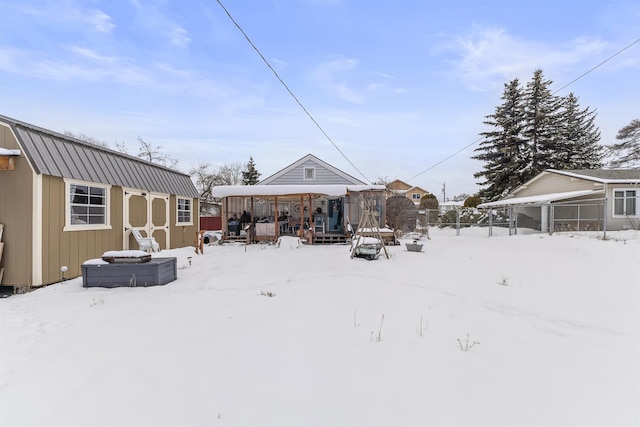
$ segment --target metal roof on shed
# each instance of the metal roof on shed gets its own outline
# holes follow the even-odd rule
[[[114,185],[155,192],[172,194],[188,197],[200,197],[189,175],[98,145],[89,143],[0,115],[0,121],[10,125],[22,149],[36,173],[91,182]]]

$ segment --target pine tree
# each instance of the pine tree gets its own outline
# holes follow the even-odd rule
[[[571,92],[567,97],[562,98],[563,110],[559,118],[555,158],[552,167],[556,169],[594,169],[602,167],[603,148],[599,143],[601,134],[595,124],[595,112],[588,109],[581,110],[578,103],[578,98]]]
[[[531,80],[523,90],[516,79],[505,85],[502,98],[503,102],[484,123],[492,127],[491,131],[480,133],[484,138],[475,151],[481,153],[472,157],[485,163],[483,171],[476,173],[473,177],[485,179],[478,185],[485,186],[478,194],[491,201],[503,197],[546,169],[594,169],[602,166],[603,148],[599,145],[600,133],[595,124],[595,113],[588,108],[581,110],[578,104],[578,98],[572,93],[564,98],[553,95],[549,88],[552,82],[544,79],[542,70],[536,70]],[[640,137],[640,128],[636,136]]]
[[[613,159],[610,163],[611,167],[640,167],[640,119],[634,119],[626,126],[619,130],[616,139],[624,141],[620,143],[609,146],[609,152]]]
[[[504,90],[502,98],[503,104],[496,108],[494,114],[486,116],[487,120],[483,123],[491,126],[494,130],[481,133],[484,139],[475,151],[481,153],[471,157],[485,162],[484,170],[475,174],[474,177],[484,179],[479,185],[489,185],[481,191],[481,195],[490,200],[494,200],[505,195],[519,185],[521,181],[520,175],[525,167],[527,156],[525,142],[522,138],[522,130],[524,117],[523,94],[518,78],[509,83],[504,85]]]
[[[255,167],[255,163],[251,155],[248,163],[247,163],[246,167],[242,172],[242,181],[243,185],[256,185],[259,181],[260,174]]]
[[[561,99],[553,95],[549,88],[553,81],[544,79],[543,73],[540,69],[535,71],[532,79],[526,86],[524,97],[525,110],[522,136],[528,143],[528,165],[522,172],[522,184],[546,169],[554,167],[558,141],[557,134],[559,130],[559,117],[561,105]]]

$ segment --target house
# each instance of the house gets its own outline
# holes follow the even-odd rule
[[[192,245],[198,226],[198,193],[188,175],[97,145],[89,143],[9,118],[0,115],[0,224],[4,225],[4,251],[0,266],[4,270],[1,285],[32,286],[45,285],[81,275],[81,265],[85,260],[100,257],[105,251],[139,249],[131,232],[135,227],[145,236],[153,236],[162,248],[174,248]]]
[[[412,200],[412,201],[416,206],[420,205],[421,199],[430,193],[418,186],[413,186],[401,180],[397,179],[386,185],[389,195],[402,195]]]
[[[532,227],[544,232],[576,230],[593,230],[608,231],[640,228],[640,169],[582,170],[558,170],[548,169],[514,190],[502,200],[480,204],[477,208],[502,209],[509,210],[510,215],[515,221],[523,217]]]
[[[218,186],[213,189],[213,196],[222,199],[224,238],[229,240],[246,239],[253,241],[276,240],[283,235],[302,235],[313,243],[336,243],[345,241],[350,231],[356,229],[360,216],[364,209],[372,210],[383,224],[384,216],[385,186],[368,184],[342,171],[311,154],[309,154],[252,186]]]
[[[464,207],[464,200],[459,200],[457,201],[453,200],[448,200],[441,203],[439,203],[438,208],[441,215],[453,210],[460,209]]]

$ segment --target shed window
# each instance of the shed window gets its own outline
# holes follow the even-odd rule
[[[192,223],[192,200],[188,198],[177,198],[177,223],[180,225],[186,225]]]
[[[315,168],[313,167],[305,167],[304,170],[304,180],[315,180]]]
[[[76,182],[66,182],[66,211],[65,230],[84,230],[109,228],[109,186],[90,183]]]
[[[614,210],[613,215],[616,216],[637,216],[637,200],[638,198],[636,190],[626,189],[614,189],[613,194],[614,194],[613,207]]]

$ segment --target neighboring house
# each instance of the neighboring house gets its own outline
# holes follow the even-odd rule
[[[439,212],[440,214],[444,214],[450,211],[464,207],[464,201],[452,201],[448,200],[448,201],[443,202],[438,205]]]
[[[66,136],[0,115],[0,224],[4,224],[3,239],[5,246],[0,268],[4,268],[3,285],[20,285],[40,286],[60,281],[62,277],[61,268],[66,265],[65,279],[80,276],[82,263],[88,259],[98,258],[107,250],[139,249],[137,243],[130,231],[138,228],[144,236],[154,236],[162,249],[193,245],[198,225],[198,193],[188,175],[97,145]]]
[[[302,158],[259,182],[258,185],[326,185],[337,184],[360,185],[366,185],[368,184],[350,175],[327,163],[312,154],[308,154]]]
[[[550,169],[541,173],[499,201],[481,204],[477,208],[508,208],[528,217],[539,226],[535,227],[544,232],[576,230],[607,230],[640,229],[640,169],[584,170],[554,170]]]
[[[413,186],[401,180],[397,179],[386,185],[389,195],[402,195],[412,200],[412,201],[416,206],[420,205],[421,199],[430,193],[418,186]]]
[[[314,243],[331,243],[345,240],[350,228],[355,229],[363,207],[368,203],[379,219],[384,219],[385,186],[368,184],[309,154],[252,186],[219,186],[213,188],[213,196],[222,198],[224,238],[246,237],[244,230],[247,225],[252,227],[248,235],[253,241],[274,240],[283,235],[302,235],[307,230],[313,231],[307,237]],[[250,216],[250,221],[240,219],[246,211]]]

